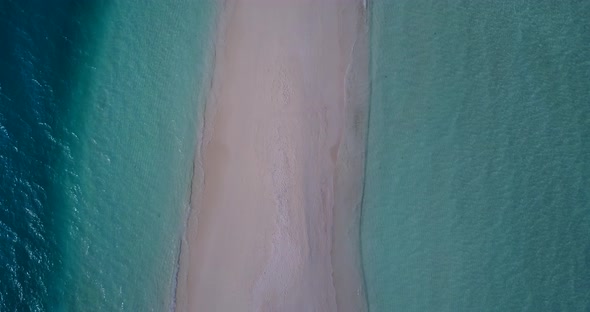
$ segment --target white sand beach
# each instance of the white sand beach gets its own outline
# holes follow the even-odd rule
[[[358,238],[358,224],[362,186],[367,108],[368,64],[364,0],[252,0],[236,1],[228,0],[223,5],[219,26],[212,86],[206,108],[201,150],[195,163],[202,180],[194,186],[191,214],[182,250],[176,311],[365,311]]]

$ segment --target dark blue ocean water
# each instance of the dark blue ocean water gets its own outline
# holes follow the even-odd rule
[[[590,1],[478,1],[400,0],[396,1],[371,1],[371,104],[365,189],[361,227],[364,270],[370,311],[590,311]]]
[[[84,46],[90,43],[88,36],[92,34],[90,27],[95,6],[76,1],[5,1],[0,1],[0,311],[40,311],[46,309],[52,290],[51,280],[60,267],[61,260],[59,241],[60,191],[58,187],[61,177],[65,175],[63,161],[68,158],[69,141],[66,137],[66,118],[71,107],[68,99],[75,68],[86,59]]]

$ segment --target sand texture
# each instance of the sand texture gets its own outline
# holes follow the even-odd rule
[[[192,210],[182,251],[176,310],[182,311],[365,311],[358,241],[358,224],[362,187],[367,107],[368,65],[365,11],[362,0],[295,0],[291,1],[249,0],[245,1],[226,1],[223,6],[219,24],[212,84],[206,108],[201,147],[195,170],[201,178],[191,199]]]

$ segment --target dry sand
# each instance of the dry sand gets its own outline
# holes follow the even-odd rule
[[[181,311],[365,311],[358,239],[358,222],[361,196],[367,109],[367,83],[368,65],[365,11],[362,0],[230,0],[223,3],[216,49],[216,57],[211,92],[206,108],[201,150],[196,159],[196,177],[187,234],[182,250],[176,310]]]

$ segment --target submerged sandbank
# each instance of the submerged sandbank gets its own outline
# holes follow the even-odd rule
[[[177,307],[178,311],[361,311],[365,309],[358,241],[358,226],[362,185],[367,111],[368,63],[364,4],[362,0],[322,1],[285,1],[254,0],[250,1],[226,1],[221,13],[212,86],[206,109],[201,152],[197,154],[191,216],[181,258]]]

